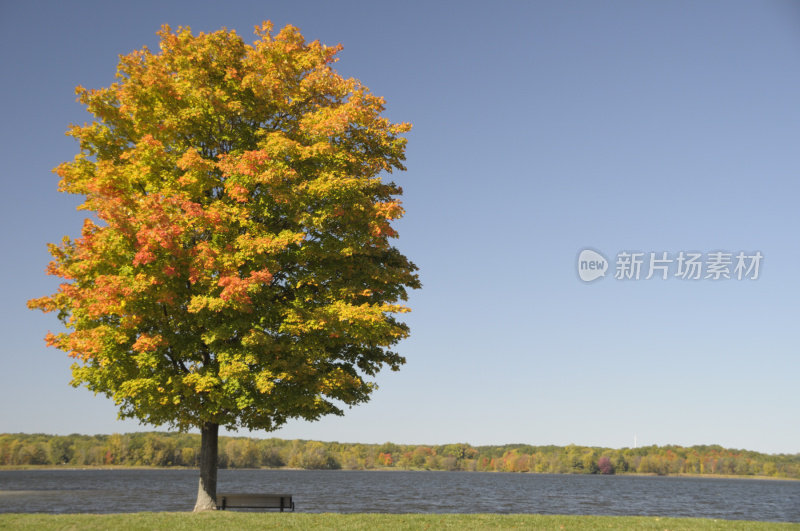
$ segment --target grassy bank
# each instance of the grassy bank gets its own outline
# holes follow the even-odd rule
[[[106,530],[111,529],[140,530],[167,529],[171,531],[183,530],[250,529],[295,529],[299,530],[328,529],[359,530],[390,529],[394,530],[441,529],[557,529],[578,530],[599,529],[684,530],[707,530],[728,529],[741,530],[800,529],[800,524],[680,518],[536,515],[451,514],[447,515],[417,514],[318,514],[209,512],[201,514],[183,513],[141,513],[104,515],[92,514],[45,515],[41,514],[0,514],[0,529]]]

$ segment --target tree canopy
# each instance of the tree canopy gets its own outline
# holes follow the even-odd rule
[[[391,224],[403,214],[400,187],[384,178],[394,170],[402,170],[408,123],[393,124],[383,116],[385,102],[356,80],[342,78],[332,67],[341,48],[306,41],[297,29],[289,25],[275,34],[269,21],[255,28],[258,39],[250,46],[234,31],[192,34],[189,28],[161,28],[159,52],[143,49],[120,57],[116,82],[103,89],[76,88],[78,99],[95,118],[91,123],[72,126],[68,133],[80,142],[79,154],[56,168],[61,191],[85,197],[80,208],[91,212],[79,235],[52,246],[48,273],[65,279],[55,294],[28,302],[30,307],[56,312],[67,330],[46,336],[47,343],[75,357],[72,383],[113,398],[122,416],[183,429],[208,425],[274,430],[291,418],[315,419],[367,400],[375,387],[371,378],[384,366],[396,371],[405,359],[390,349],[410,331],[397,317],[406,310],[407,289],[420,287],[415,265],[390,243],[397,235]]]

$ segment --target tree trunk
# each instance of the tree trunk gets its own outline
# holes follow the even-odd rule
[[[218,431],[219,425],[211,422],[206,422],[201,428],[200,475],[198,494],[194,512],[210,510],[215,510],[217,506],[216,501],[216,492],[218,461]]]

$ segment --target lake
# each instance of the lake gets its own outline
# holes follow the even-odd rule
[[[297,512],[467,513],[525,513],[587,515],[636,515],[800,522],[800,481],[709,478],[580,475],[557,475],[463,472],[250,470],[219,470],[218,490],[232,492],[268,492],[293,494]],[[0,512],[95,513],[154,511],[191,511],[197,492],[198,474],[197,470],[109,470],[87,469],[83,470],[38,470],[0,471]]]

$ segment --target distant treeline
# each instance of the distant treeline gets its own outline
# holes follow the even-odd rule
[[[468,444],[453,444],[433,446],[416,445],[339,443],[300,440],[260,439],[221,436],[219,440],[219,468],[286,467],[308,469],[408,469],[597,474],[636,473],[667,475],[674,474],[701,474],[759,476],[800,479],[800,454],[764,454],[751,451],[728,449],[715,445],[684,447],[671,445],[616,449],[576,446],[535,446],[516,444],[497,446],[472,446]],[[200,435],[184,433],[141,432],[127,434],[58,436],[39,434],[0,434],[0,465],[104,466],[109,465],[136,466],[197,466]]]

